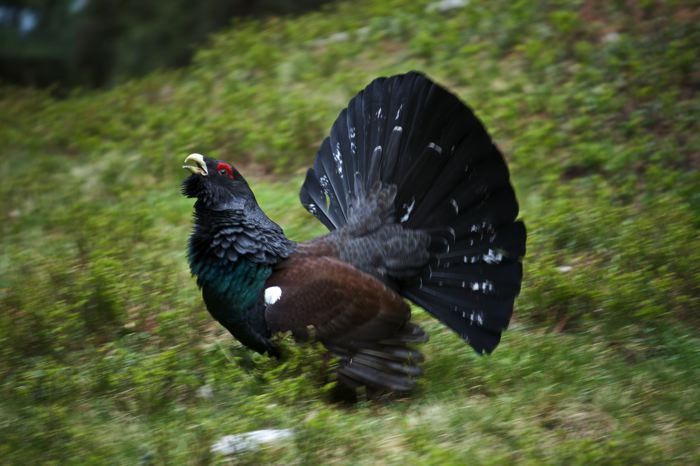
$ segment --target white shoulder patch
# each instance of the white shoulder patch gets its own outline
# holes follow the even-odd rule
[[[275,303],[280,299],[282,295],[282,291],[280,287],[276,286],[272,286],[265,289],[264,294],[264,300],[266,305],[271,305]]]

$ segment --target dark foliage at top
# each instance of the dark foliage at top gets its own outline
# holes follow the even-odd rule
[[[329,0],[206,0],[193,2],[185,0],[162,1],[116,0],[2,0],[0,7],[0,80],[12,83],[37,86],[58,85],[62,88],[77,86],[100,87],[129,77],[140,76],[157,69],[183,66],[189,63],[196,47],[201,46],[210,34],[230,24],[233,18],[294,14],[320,7]]]

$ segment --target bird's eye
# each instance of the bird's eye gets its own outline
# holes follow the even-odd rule
[[[217,171],[220,175],[225,176],[226,176],[231,179],[235,178],[234,177],[233,174],[233,170],[231,166],[229,164],[222,162],[220,162],[217,166]]]

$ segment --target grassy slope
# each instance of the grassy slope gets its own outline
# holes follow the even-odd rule
[[[158,74],[105,92],[78,94],[60,102],[30,89],[0,89],[2,109],[0,307],[0,455],[6,464],[167,464],[223,462],[207,453],[210,444],[221,435],[261,428],[296,428],[296,438],[279,446],[235,458],[239,462],[318,463],[524,463],[698,463],[700,360],[698,326],[700,269],[698,133],[698,13],[673,3],[647,2],[630,12],[592,2],[561,1],[538,7],[535,2],[477,1],[446,14],[425,12],[425,2],[394,1],[341,4],[337,10],[290,19],[236,24],[229,32],[216,36],[188,70]],[[514,324],[493,357],[479,358],[446,330],[420,312],[417,317],[430,332],[425,377],[419,393],[407,400],[342,407],[327,402],[325,381],[319,375],[317,349],[288,347],[291,356],[282,364],[246,353],[207,317],[186,267],[183,253],[192,202],[178,196],[181,159],[194,150],[245,164],[264,208],[296,239],[310,238],[322,229],[296,202],[300,169],[307,165],[339,108],[372,77],[419,68],[458,92],[477,111],[507,155],[530,234],[525,281]],[[197,396],[204,384],[213,389],[212,399]]]

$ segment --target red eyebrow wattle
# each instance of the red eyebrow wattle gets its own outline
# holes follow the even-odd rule
[[[228,174],[229,178],[233,178],[233,172],[232,167],[228,164],[224,162],[219,162],[216,169],[219,171],[222,169],[225,170]]]

